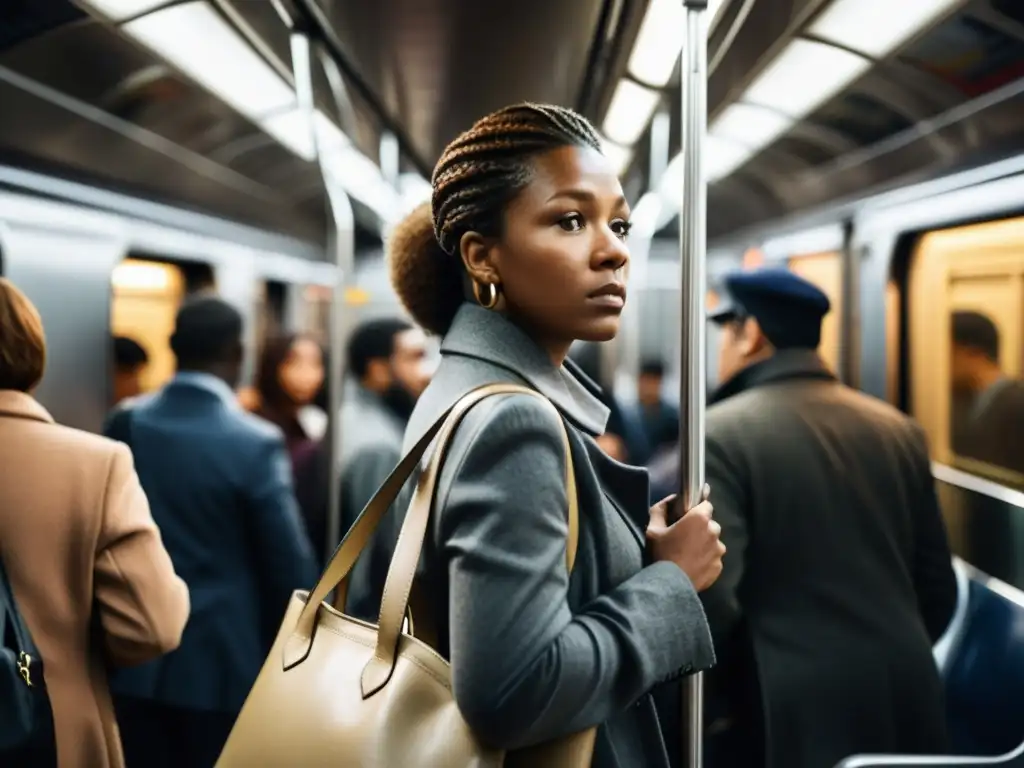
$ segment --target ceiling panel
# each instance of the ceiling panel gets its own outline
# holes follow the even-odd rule
[[[386,0],[358,3],[347,0],[315,0],[328,18],[340,44],[369,87],[378,95],[388,113],[404,127],[414,150],[431,167],[447,143],[483,115],[508,104],[528,100],[578,106],[585,88],[595,85],[584,82],[588,62],[601,17],[603,0],[491,2],[472,0]]]

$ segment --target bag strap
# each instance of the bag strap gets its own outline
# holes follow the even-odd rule
[[[31,687],[42,683],[39,670],[41,659],[30,632],[18,607],[13,588],[1,557],[0,559],[0,649],[6,648],[14,654],[18,671],[25,683]],[[9,646],[9,641],[13,641],[14,647]]]
[[[369,695],[387,681],[393,668],[398,640],[425,535],[439,470],[451,437],[459,424],[471,408],[488,397],[504,394],[523,394],[538,398],[553,412],[561,426],[566,458],[566,484],[569,510],[566,555],[567,566],[570,572],[574,564],[578,545],[578,506],[575,478],[567,433],[560,415],[548,399],[534,390],[515,384],[494,384],[481,387],[467,394],[440,416],[395,468],[349,530],[309,595],[283,651],[283,664],[286,671],[308,657],[320,605],[333,589],[347,590],[347,578],[356,560],[433,440],[438,435],[437,445],[429,465],[421,476],[400,533],[387,578],[381,609],[376,658],[381,657],[373,672],[364,671],[364,692],[371,679]]]

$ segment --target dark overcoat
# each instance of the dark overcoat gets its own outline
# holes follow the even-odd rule
[[[722,387],[707,415],[707,478],[727,551],[722,578],[702,595],[720,660],[708,679],[709,765],[725,768],[827,768],[852,753],[941,751],[946,739],[942,688],[931,647],[945,629],[955,608],[956,586],[945,530],[937,502],[923,430],[891,406],[838,383],[813,351],[788,350],[747,369]]]

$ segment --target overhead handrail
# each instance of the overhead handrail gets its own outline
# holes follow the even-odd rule
[[[331,228],[328,234],[329,252],[333,251],[334,261],[337,271],[330,310],[328,391],[329,425],[327,436],[328,476],[328,503],[325,559],[329,559],[341,537],[341,496],[340,479],[341,432],[340,421],[343,381],[345,372],[344,344],[347,333],[348,317],[345,307],[346,293],[354,275],[355,225],[352,204],[341,184],[330,172],[325,162],[316,121],[312,74],[311,42],[309,36],[292,21],[290,38],[296,90],[300,107],[305,115],[328,202],[329,219]],[[336,108],[342,109],[330,65],[325,70]],[[321,62],[334,62],[327,57],[321,57]]]

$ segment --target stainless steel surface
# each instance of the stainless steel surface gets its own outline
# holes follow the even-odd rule
[[[113,230],[94,217],[75,215],[73,211],[65,211],[58,226],[44,217],[35,218],[10,216],[9,201],[0,193],[0,248],[3,258],[4,275],[19,287],[37,307],[43,323],[47,345],[47,366],[43,380],[35,395],[59,423],[91,431],[99,431],[106,413],[109,394],[109,337],[111,288],[110,279],[112,267],[124,256],[124,243]]]
[[[681,58],[683,193],[680,216],[681,312],[680,411],[680,466],[683,470],[681,494],[687,509],[699,502],[704,483],[706,355],[705,348],[706,244],[707,189],[704,172],[703,149],[707,116],[707,61],[706,16],[707,0],[683,0],[686,11],[686,36]],[[687,678],[683,687],[684,745],[686,763],[689,768],[701,768],[703,761],[703,673],[698,673]]]
[[[840,248],[841,260],[841,307],[839,335],[840,343],[839,366],[838,374],[841,380],[849,386],[859,389],[860,383],[860,358],[859,354],[860,336],[860,298],[859,285],[862,261],[866,253],[854,246],[852,222],[846,221],[843,226],[842,244]]]
[[[965,768],[989,766],[1006,766],[1006,768],[1020,768],[1024,763],[1024,743],[1006,755],[996,757],[924,756],[876,755],[857,756],[849,758],[840,763],[836,768]]]
[[[604,83],[586,81],[588,61],[601,20],[603,0],[583,0],[573,3],[552,3],[547,0],[524,0],[518,3],[482,3],[463,0],[381,0],[375,3],[356,3],[339,0],[315,0],[332,26],[340,45],[369,87],[378,95],[388,113],[404,129],[415,151],[431,168],[445,145],[483,115],[507,104],[529,100],[576,106],[585,90],[607,87]]]
[[[881,62],[849,88],[828,101],[726,179],[712,185],[709,194],[709,234],[713,241],[764,223],[885,188],[903,186],[1024,151],[1024,126],[1018,118],[1024,99],[1018,63],[1024,54],[1024,25],[1006,18],[987,0],[970,0],[963,8]],[[713,119],[740,95],[751,81],[825,5],[824,0],[758,0],[709,81],[709,113]],[[710,51],[719,53],[726,34],[742,3],[734,3],[727,8],[710,40]],[[674,235],[679,229],[674,221],[666,232]],[[678,145],[678,127],[674,127],[674,148]]]
[[[1000,502],[1020,508],[1024,515],[1024,492],[1014,490],[998,483],[986,479],[937,462],[932,462],[932,474],[938,480],[974,493],[980,494]]]
[[[122,36],[113,27],[80,15],[79,20],[49,29],[0,52],[0,103],[4,103],[4,115],[18,118],[0,120],[0,149],[13,165],[50,171],[158,200],[182,204],[310,240],[323,233],[322,192],[315,188],[316,168],[300,160],[219,101]]]
[[[315,110],[310,42],[303,33],[293,32],[291,36],[291,57],[300,107],[306,114],[328,200],[331,229],[328,239],[337,269],[330,312],[329,358],[331,366],[328,376],[329,389],[328,406],[329,410],[328,449],[328,494],[327,535],[325,559],[329,559],[341,535],[341,469],[340,465],[341,443],[344,438],[340,427],[345,361],[344,350],[347,332],[346,290],[354,275],[355,236],[353,211],[348,196],[323,162],[320,142],[314,119]],[[329,67],[334,63],[326,59],[325,64]]]

